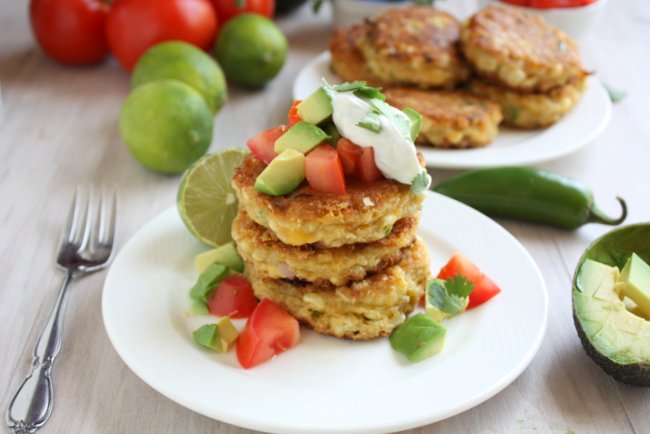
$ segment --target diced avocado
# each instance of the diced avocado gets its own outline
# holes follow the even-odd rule
[[[650,266],[634,252],[630,257],[627,261],[622,271],[616,288],[618,293],[631,299],[636,304],[639,309],[646,317],[650,316]]]
[[[266,167],[258,177],[255,183],[255,190],[265,194],[276,196],[287,194],[296,189],[305,178],[305,156],[300,152],[293,149],[286,149],[273,159],[270,164]]]
[[[419,133],[421,127],[422,121],[422,115],[418,112],[410,108],[406,108],[402,110],[405,115],[410,119],[412,123],[410,131],[411,139],[415,141]]]
[[[442,348],[444,344],[446,333],[446,329],[425,314],[419,313],[409,318],[405,322],[392,332],[389,339],[393,349],[405,355],[410,361],[415,362],[423,360],[439,352]]]
[[[193,315],[208,315],[209,313],[209,309],[206,303],[201,300],[193,300],[189,310],[189,313]]]
[[[229,317],[224,317],[216,324],[207,324],[202,326],[193,332],[193,339],[200,345],[206,347],[218,352],[228,352],[236,340],[239,334]]]
[[[329,118],[333,112],[332,101],[326,90],[322,87],[320,87],[297,106],[297,111],[299,116],[302,120],[311,124],[318,124]]]
[[[196,256],[195,261],[195,267],[198,272],[201,273],[211,264],[217,262],[222,264],[239,273],[242,273],[244,269],[244,263],[237,251],[234,241],[232,241],[216,248],[202,253]]]
[[[330,138],[325,132],[315,125],[302,121],[295,124],[275,141],[274,149],[276,153],[280,153],[288,149],[293,149],[303,154],[307,153],[328,139]]]
[[[342,137],[338,130],[333,122],[328,122],[320,126],[323,130],[329,137],[328,142],[333,146],[337,146],[338,140]]]
[[[213,263],[206,268],[200,275],[195,285],[190,289],[190,298],[206,303],[210,295],[220,281],[227,277],[229,270],[227,266],[219,263]]]

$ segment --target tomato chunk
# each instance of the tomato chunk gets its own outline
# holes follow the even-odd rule
[[[334,194],[344,194],[346,191],[346,187],[343,168],[336,149],[327,144],[321,144],[305,156],[305,177],[310,187],[318,192]]]
[[[289,126],[292,126],[298,122],[302,120],[298,114],[297,107],[302,101],[300,100],[295,100],[291,106],[290,110],[288,114],[288,120]]]
[[[250,284],[245,278],[240,275],[233,275],[223,280],[212,294],[208,302],[208,309],[213,315],[222,316],[229,316],[232,318],[245,318],[249,317],[257,305],[257,300]]]
[[[481,305],[502,291],[491,279],[481,272],[479,268],[466,257],[462,254],[457,252],[453,254],[450,260],[440,271],[437,278],[444,280],[448,278],[452,278],[456,275],[462,275],[474,283],[474,290],[470,293],[469,298],[468,309]]]
[[[381,179],[383,175],[376,165],[374,157],[374,149],[370,147],[362,147],[362,154],[359,161],[356,174],[357,178],[364,182],[373,182]]]
[[[286,132],[288,128],[284,125],[280,125],[280,126],[263,131],[247,141],[247,145],[253,154],[260,160],[268,165],[277,155],[274,149],[275,141]]]
[[[337,143],[336,149],[342,164],[345,175],[353,175],[357,170],[358,163],[363,152],[362,147],[357,145],[345,138],[340,138]]]
[[[298,321],[273,302],[265,298],[257,306],[253,312],[238,340],[236,349],[238,361],[244,369],[248,369],[270,360],[273,356],[281,353],[295,346],[299,342],[300,334]]]

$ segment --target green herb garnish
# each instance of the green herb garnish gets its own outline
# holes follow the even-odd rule
[[[411,192],[416,195],[422,194],[427,190],[431,183],[431,178],[426,171],[422,171],[417,175],[414,178],[411,182]]]
[[[381,120],[379,116],[376,112],[372,111],[365,115],[363,119],[356,124],[358,126],[366,129],[375,133],[379,133],[382,129]]]
[[[452,317],[466,310],[469,300],[468,296],[474,290],[474,284],[465,277],[461,275],[456,275],[453,279],[449,278],[445,281],[438,279],[433,279],[427,282],[426,288],[427,308],[427,314],[438,321]]]

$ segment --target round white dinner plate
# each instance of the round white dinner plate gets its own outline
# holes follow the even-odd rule
[[[594,140],[606,127],[611,117],[611,102],[605,89],[595,77],[589,77],[584,95],[574,108],[555,124],[543,129],[528,131],[510,129],[502,127],[498,135],[492,143],[483,148],[455,150],[437,149],[430,147],[419,146],[418,150],[424,155],[428,166],[442,168],[476,168],[502,166],[537,164],[564,156],[576,151]],[[330,68],[330,52],[323,52],[307,64],[299,73],[294,83],[293,91],[294,99],[303,99],[309,95],[319,86],[323,84],[323,78],[332,84],[342,81]]]
[[[439,269],[455,251],[463,252],[502,288],[502,292],[489,302],[443,323],[448,330],[445,345],[441,353],[418,363],[409,363],[401,354],[394,352],[386,338],[363,342],[353,342],[320,335],[302,327],[300,345],[263,364],[246,371],[239,366],[234,352],[218,354],[202,349],[192,341],[191,331],[203,323],[215,322],[215,317],[198,317],[188,314],[189,298],[188,291],[198,277],[193,265],[194,256],[206,249],[188,233],[173,207],[168,209],[145,226],[127,243],[115,259],[106,279],[103,295],[103,318],[109,338],[124,362],[143,380],[160,393],[186,407],[209,417],[247,428],[275,433],[368,433],[391,432],[424,425],[452,416],[479,404],[503,389],[523,371],[538,350],[545,330],[547,314],[547,294],[542,276],[534,261],[516,239],[495,222],[465,205],[432,192],[425,201],[419,233],[430,249],[432,270]]]

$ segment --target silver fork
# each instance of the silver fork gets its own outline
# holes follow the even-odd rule
[[[15,434],[33,433],[45,424],[51,414],[53,405],[52,368],[61,348],[63,332],[63,320],[68,292],[68,285],[72,279],[97,271],[107,266],[111,258],[115,234],[116,212],[116,196],[114,191],[103,188],[95,196],[92,186],[88,188],[77,188],[62,236],[57,258],[57,265],[66,272],[55,303],[33,351],[31,370],[12,399],[7,414],[7,421],[10,431]]]

